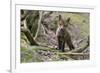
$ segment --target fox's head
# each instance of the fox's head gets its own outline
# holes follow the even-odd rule
[[[67,20],[64,20],[60,14],[58,17],[58,26],[66,28],[64,27],[67,27],[70,22],[70,17],[67,18]]]

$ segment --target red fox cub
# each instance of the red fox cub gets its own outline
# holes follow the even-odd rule
[[[66,42],[70,50],[74,49],[75,48],[73,44],[72,45],[71,37],[67,30],[66,31],[66,27],[64,21],[65,20],[63,20],[61,15],[59,15],[58,27],[56,33],[58,45],[58,49],[62,51],[63,53],[65,51],[64,47],[65,49],[65,44]],[[68,18],[67,22],[69,22],[70,18]]]

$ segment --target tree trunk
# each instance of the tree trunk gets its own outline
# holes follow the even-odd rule
[[[37,43],[33,38],[29,30],[24,28],[21,28],[21,31],[25,34],[31,45],[39,45]]]

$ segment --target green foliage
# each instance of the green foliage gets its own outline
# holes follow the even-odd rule
[[[32,56],[33,58],[32,53],[32,52],[25,48],[21,48],[21,62],[24,62],[22,63],[27,62],[31,62],[32,60]]]

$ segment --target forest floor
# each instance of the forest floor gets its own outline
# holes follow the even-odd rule
[[[87,53],[70,53],[70,51],[66,50],[64,51],[66,52],[62,52],[54,48],[51,48],[39,46],[33,46],[31,47],[27,48],[29,49],[25,48],[21,48],[21,61],[22,63],[37,62],[44,62],[57,61],[61,61],[76,60],[85,60],[83,59],[88,60],[89,58],[89,54]]]

